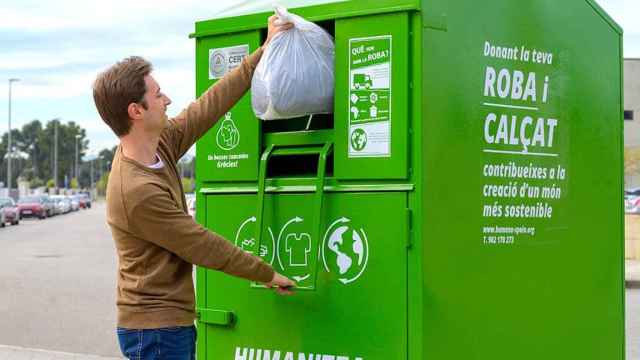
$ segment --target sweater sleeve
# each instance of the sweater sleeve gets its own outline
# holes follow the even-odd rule
[[[235,105],[250,87],[254,71],[260,60],[263,50],[260,48],[244,58],[240,66],[227,74],[213,85],[201,96],[193,102],[176,117],[170,120],[170,126],[166,129],[167,142],[171,144],[176,159],[180,159],[199,138],[218,122],[217,121]]]
[[[129,215],[135,217],[135,221],[130,222],[132,232],[139,237],[163,248],[175,254],[187,262],[209,268],[222,271],[228,274],[258,282],[268,282],[273,279],[274,271],[272,267],[259,258],[240,249],[221,236],[204,228],[177,206],[168,193],[154,189],[149,191],[147,195],[131,208]]]

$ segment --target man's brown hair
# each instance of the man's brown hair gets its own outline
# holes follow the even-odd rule
[[[98,75],[93,86],[93,95],[95,104],[98,111],[103,120],[114,132],[118,137],[123,136],[129,133],[131,125],[128,113],[128,106],[132,103],[139,103],[147,110],[147,105],[144,99],[146,88],[144,77],[150,74],[152,70],[152,66],[149,62],[142,58],[137,56],[133,56],[124,59]]]

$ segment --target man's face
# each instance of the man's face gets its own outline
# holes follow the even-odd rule
[[[155,79],[150,75],[148,75],[144,78],[146,86],[146,91],[144,98],[147,105],[147,109],[144,113],[144,127],[146,131],[160,133],[166,125],[168,120],[166,114],[167,105],[171,104],[171,100],[165,95],[161,91],[159,86]]]

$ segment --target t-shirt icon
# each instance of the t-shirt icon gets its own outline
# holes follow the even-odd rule
[[[293,267],[306,267],[308,264],[308,255],[311,249],[311,238],[309,234],[305,233],[299,234],[288,234],[285,239],[285,248],[289,255],[289,265]]]

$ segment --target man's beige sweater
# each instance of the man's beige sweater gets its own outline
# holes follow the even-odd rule
[[[255,256],[246,253],[219,235],[202,227],[189,215],[176,163],[202,135],[245,94],[250,85],[253,72],[263,51],[258,50],[244,60],[242,65],[220,80],[196,101],[191,104],[174,119],[170,119],[167,127],[161,135],[157,152],[164,164],[164,168],[152,169],[125,156],[119,146],[113,160],[107,191],[107,218],[116,247],[119,261],[117,287],[118,326],[133,329],[143,329],[192,325],[195,318],[195,300],[192,276],[192,264],[218,270],[253,281],[268,282],[272,280],[274,272],[270,266]]]

